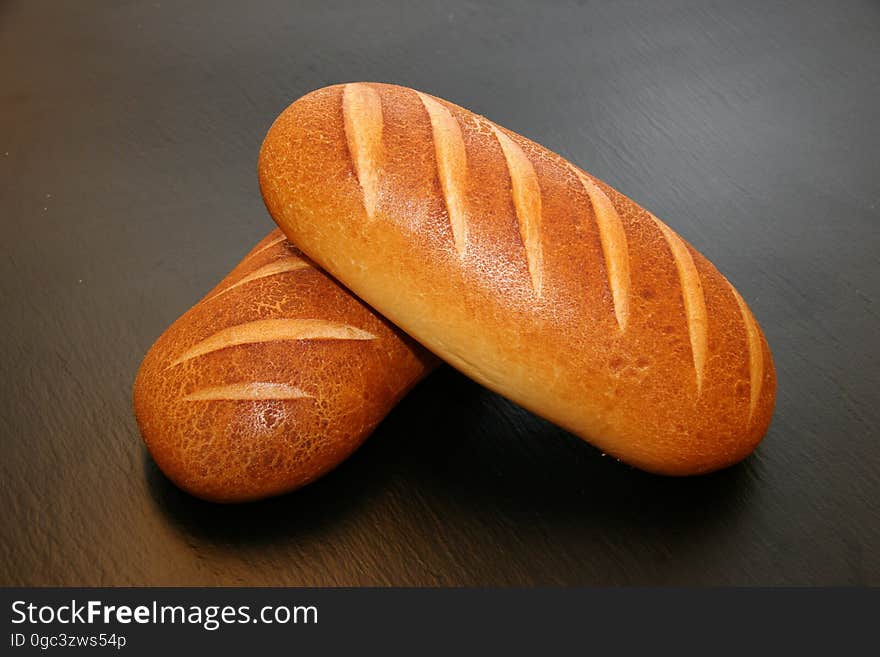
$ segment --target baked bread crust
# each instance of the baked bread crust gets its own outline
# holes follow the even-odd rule
[[[545,148],[457,105],[407,88],[375,83],[353,83],[318,89],[295,102],[280,115],[268,132],[259,157],[259,180],[267,208],[291,241],[360,297],[440,357],[470,377],[632,465],[658,473],[681,475],[707,472],[733,464],[750,453],[767,431],[775,400],[775,373],[768,344],[746,303],[715,267],[677,234],[630,199]]]
[[[134,405],[136,418],[147,447],[161,470],[179,487],[203,499],[221,502],[247,501],[291,491],[318,478],[350,456],[405,393],[433,367],[436,360],[320,270],[275,230],[263,239],[209,294],[172,324],[148,351],[134,382]]]

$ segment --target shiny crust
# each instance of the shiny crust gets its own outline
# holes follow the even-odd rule
[[[277,230],[267,235],[215,289],[167,329],[145,356],[134,385],[135,415],[148,448],[162,471],[181,488],[203,499],[226,502],[246,501],[283,493],[304,486],[335,467],[355,450],[396,403],[437,361],[382,319],[299,253]]]
[[[768,345],[754,317],[725,278],[687,242],[636,203],[545,148],[451,103],[406,88],[372,83],[357,83],[322,88],[293,103],[274,123],[263,144],[259,164],[260,185],[269,211],[291,240],[370,305],[465,374],[631,464],[650,471],[678,475],[702,473],[735,463],[750,453],[768,429],[775,398],[775,374]],[[461,136],[464,157],[455,143],[436,144]],[[370,100],[346,104],[344,97]],[[451,166],[445,157],[465,160]]]

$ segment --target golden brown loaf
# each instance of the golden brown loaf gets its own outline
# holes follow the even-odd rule
[[[728,281],[698,252],[647,210],[552,152],[465,109],[411,89],[382,84],[356,83],[322,88],[296,101],[277,119],[264,141],[259,162],[260,184],[269,212],[293,242],[364,300],[442,358],[476,380],[635,466],[659,473],[692,475],[730,465],[750,453],[768,429],[775,396],[775,375],[769,348],[749,308]]]
[[[181,488],[204,499],[227,502],[251,500],[289,491],[308,483],[334,468],[357,448],[392,407],[435,363],[434,358],[383,320],[300,254],[277,229],[264,238],[218,286],[163,333],[145,356],[134,385],[135,414],[145,441],[160,469]]]

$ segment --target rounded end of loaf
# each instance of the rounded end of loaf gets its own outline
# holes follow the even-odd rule
[[[150,351],[138,373],[134,388],[134,406],[136,419],[144,442],[158,468],[176,486],[190,495],[214,503],[236,503],[253,501],[293,491],[336,465],[325,461],[325,467],[311,468],[316,472],[312,477],[304,476],[297,464],[285,463],[277,457],[284,452],[279,440],[270,437],[261,444],[254,444],[253,427],[266,422],[270,416],[261,414],[261,410],[272,412],[268,406],[261,409],[247,408],[248,402],[226,402],[239,407],[233,411],[237,417],[231,425],[215,426],[210,419],[201,427],[199,420],[190,416],[190,411],[181,397],[156,398],[164,387],[154,354]],[[335,462],[340,462],[345,456],[340,456]]]
[[[258,165],[262,195],[273,219],[295,243],[361,298],[461,372],[631,465],[655,473],[680,476],[708,473],[735,464],[750,454],[766,434],[773,411],[776,382],[770,350],[756,321],[737,291],[703,256],[659,219],[622,194],[539,145],[455,105],[403,87],[369,82],[319,88],[296,101],[277,118],[263,142]]]
[[[320,423],[312,407],[314,400],[297,397],[302,393],[291,386],[267,387],[268,394],[252,395],[247,387],[193,385],[193,381],[200,378],[197,365],[179,364],[180,372],[169,370],[180,322],[185,323],[185,316],[163,334],[147,354],[135,379],[133,394],[135,416],[144,442],[155,463],[167,478],[187,493],[210,502],[227,503],[247,502],[291,492],[321,477],[346,459],[365,439],[372,427],[352,428],[349,433],[331,436],[314,425]],[[222,368],[215,373],[222,379]]]
[[[677,433],[667,428],[665,434],[656,437],[646,449],[638,442],[627,440],[617,450],[617,445],[609,446],[607,451],[629,464],[651,473],[668,476],[694,476],[708,474],[736,465],[752,455],[766,436],[771,423],[775,401],[776,381],[771,360],[769,370],[765,376],[763,391],[751,418],[747,418],[744,424],[738,413],[734,421],[727,421],[723,418],[693,422],[698,428],[689,433]],[[683,424],[674,424],[673,428],[683,427]]]
[[[134,382],[133,397],[135,414],[144,442],[160,470],[178,487],[197,497],[214,502],[245,502],[291,492],[330,472],[355,451],[402,396],[435,365],[432,358],[395,331],[295,249],[277,229],[264,238],[227,277],[164,332],[146,354]]]
[[[731,317],[711,324],[713,333],[708,341],[705,371],[711,376],[704,376],[700,387],[693,385],[691,368],[684,364],[664,378],[658,377],[646,386],[639,368],[628,366],[632,362],[613,354],[608,360],[615,377],[604,392],[588,400],[575,425],[567,428],[603,451],[635,467],[656,474],[671,476],[703,475],[735,465],[751,455],[767,435],[775,407],[777,380],[772,354],[761,329],[744,302],[732,310]],[[725,284],[716,291],[725,293],[734,290],[712,266],[712,270]],[[718,299],[709,294],[710,306],[719,315]],[[631,387],[626,384],[628,376],[643,384]],[[704,272],[705,280],[711,280],[708,267]]]

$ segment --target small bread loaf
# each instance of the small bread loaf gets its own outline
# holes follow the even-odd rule
[[[265,138],[259,161],[260,185],[269,211],[291,241],[361,298],[428,348],[467,375],[634,466],[659,473],[682,475],[711,471],[737,462],[752,451],[768,429],[775,398],[775,376],[770,351],[756,320],[739,294],[711,263],[650,212],[556,154],[459,106],[414,90],[385,84],[354,83],[320,89],[301,98],[280,115]]]
[[[220,284],[165,331],[147,353],[134,384],[134,409],[143,438],[158,466],[178,486],[196,496],[213,501],[230,502],[251,500],[291,491],[320,477],[351,455],[402,396],[434,366],[435,359],[387,323],[296,250],[277,229],[264,238]]]

